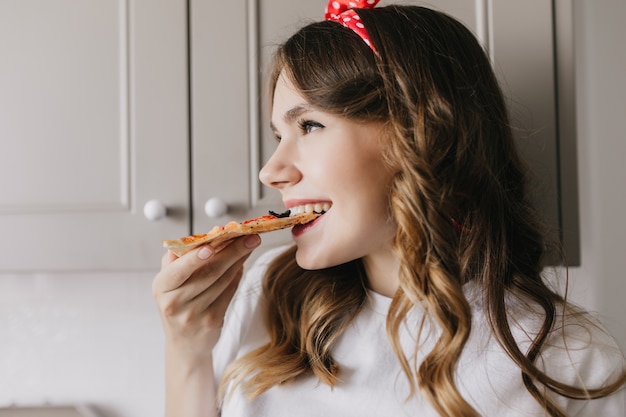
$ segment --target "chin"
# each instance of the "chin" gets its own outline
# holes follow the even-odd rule
[[[319,270],[328,268],[336,266],[350,261],[350,259],[346,260],[325,256],[322,254],[315,256],[311,254],[307,253],[303,249],[298,248],[295,258],[297,265],[301,268],[305,270]]]
[[[319,270],[325,268],[329,266],[322,264],[324,263],[317,262],[307,257],[300,254],[300,250],[298,250],[295,257],[297,265],[301,268],[305,270]]]

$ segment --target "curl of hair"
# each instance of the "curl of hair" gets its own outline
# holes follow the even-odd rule
[[[551,417],[565,417],[563,412],[543,388],[568,398],[587,399],[611,394],[626,382],[626,372],[617,381],[596,389],[565,385],[546,374],[535,364],[549,336],[557,330],[558,313],[575,314],[563,298],[544,284],[541,273],[546,244],[541,224],[529,198],[527,170],[516,152],[504,99],[486,54],[468,29],[447,15],[417,6],[392,6],[357,10],[377,50],[376,56],[355,33],[334,22],[317,22],[303,28],[277,50],[270,80],[270,95],[280,74],[286,75],[313,106],[338,115],[364,121],[386,121],[385,160],[396,173],[388,201],[398,229],[393,246],[400,261],[400,285],[387,317],[387,335],[414,392],[419,389],[442,416],[477,417],[477,413],[461,396],[454,382],[456,366],[471,330],[471,310],[461,287],[470,280],[480,283],[490,327],[497,340],[520,369],[520,375],[529,392]],[[360,261],[321,271],[304,271],[297,267],[292,250],[275,261],[264,278],[270,343],[231,364],[224,380],[242,384],[253,396],[309,371],[331,386],[337,382],[337,364],[332,361],[331,349],[338,336],[358,312],[365,298],[365,274]],[[437,343],[418,366],[402,349],[399,340],[400,327],[408,312],[419,303],[442,329]],[[544,313],[540,330],[527,352],[521,351],[512,333],[506,306],[506,294],[513,294],[541,307]]]

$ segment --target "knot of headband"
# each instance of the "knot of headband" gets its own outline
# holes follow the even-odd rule
[[[376,53],[376,49],[370,40],[369,35],[359,17],[353,8],[373,8],[380,0],[330,0],[327,5],[325,12],[325,20],[330,20],[340,22],[343,26],[352,30],[361,37],[370,48]]]

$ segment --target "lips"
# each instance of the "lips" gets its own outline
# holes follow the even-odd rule
[[[296,238],[300,236],[316,225],[323,217],[323,215],[318,217],[314,220],[308,223],[301,225],[297,225],[293,227],[291,232],[293,237]]]

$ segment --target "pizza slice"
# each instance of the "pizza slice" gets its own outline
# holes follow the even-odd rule
[[[216,226],[207,233],[203,234],[193,235],[173,240],[163,240],[163,246],[180,257],[194,248],[204,244],[210,244],[215,247],[228,240],[245,235],[256,234],[289,228],[294,226],[309,223],[324,213],[312,212],[293,214],[288,210],[286,213],[275,213],[270,210],[270,214],[247,220],[239,223],[234,221],[230,222],[223,226]]]

